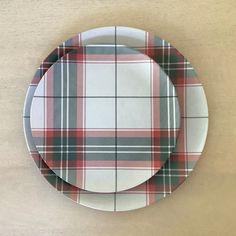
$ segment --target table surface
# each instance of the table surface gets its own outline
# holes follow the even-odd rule
[[[171,0],[153,0],[133,1],[123,0],[115,1],[103,0],[55,1],[43,0],[39,1],[33,0],[0,0],[0,108],[1,112],[0,123],[0,183],[1,187],[0,196],[0,236],[23,235],[29,236],[74,235],[114,235],[172,235],[192,235],[236,235],[235,217],[236,207],[236,159],[233,152],[235,146],[236,134],[235,122],[236,118],[235,66],[236,60],[235,40],[236,36],[236,0],[202,0],[198,1],[188,0],[183,1]],[[204,86],[208,101],[210,117],[208,139],[201,159],[191,176],[169,197],[157,203],[145,208],[133,211],[116,213],[102,212],[77,205],[53,189],[40,174],[28,153],[24,138],[22,124],[22,114],[24,99],[28,85],[37,67],[50,51],[63,41],[79,32],[87,30],[91,28],[110,25],[121,25],[135,27],[150,31],[170,42],[188,58],[198,73],[200,79]]]

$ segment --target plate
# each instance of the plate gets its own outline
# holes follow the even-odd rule
[[[178,101],[174,87],[165,73],[154,61],[144,54],[124,46],[114,45],[91,45],[74,50],[68,53],[51,66],[40,81],[37,87],[32,101],[30,119],[33,139],[38,151],[50,169],[57,175],[67,182],[85,190],[97,192],[116,192],[132,188],[146,181],[158,171],[169,157],[175,146],[180,124],[180,115]]]
[[[104,27],[90,30],[80,34],[65,42],[52,52],[45,60],[37,71],[27,92],[24,109],[24,129],[28,147],[32,156],[44,177],[59,191],[63,193],[71,199],[85,206],[97,209],[109,211],[122,211],[140,208],[151,204],[165,197],[174,191],[190,174],[201,155],[206,140],[208,125],[208,111],[206,97],[202,86],[198,79],[195,71],[192,66],[184,57],[181,53],[167,42],[145,31],[128,27]],[[179,100],[181,119],[181,127],[178,138],[176,147],[169,159],[157,174],[149,180],[139,186],[129,190],[116,193],[110,193],[104,194],[85,191],[67,183],[53,173],[41,158],[37,151],[33,142],[30,129],[30,108],[35,89],[41,78],[47,70],[53,64],[66,53],[80,46],[90,44],[113,43],[115,36],[118,43],[135,49],[146,54],[158,63],[170,78],[176,89]]]

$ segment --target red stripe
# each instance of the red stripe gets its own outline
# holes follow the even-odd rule
[[[77,64],[77,92],[77,96],[83,96],[85,87],[84,80],[85,82],[84,74],[85,76],[84,64]],[[79,103],[77,100],[77,116],[76,114],[77,122],[75,126],[84,128],[83,127],[84,119],[83,121],[84,113],[84,103],[83,98],[81,98]],[[79,131],[75,130],[77,131],[71,133],[71,131],[68,132],[68,136],[70,137],[74,135],[76,136],[74,137],[83,137],[81,138],[76,138],[76,143],[77,145],[81,145],[83,147],[78,147],[77,150],[80,151],[80,150],[84,151],[84,141],[85,133],[83,128]],[[85,180],[83,171],[77,171],[76,174],[76,181],[77,181],[76,185],[79,186],[84,187],[84,184],[83,186]],[[76,156],[75,166],[83,166],[85,165],[84,158],[84,153],[77,153]],[[83,62],[85,60],[84,49],[85,48],[82,48],[78,51],[82,51],[81,58]]]
[[[64,128],[61,133],[61,131],[52,129],[32,130],[32,133],[34,137],[45,137],[50,138],[61,137],[61,135],[66,138],[68,133],[68,137],[88,137],[86,138],[95,137],[102,137],[100,138],[106,137],[110,138],[115,137],[115,131],[101,131],[103,130],[95,131],[91,131],[84,129],[80,129],[74,130],[68,129]],[[122,137],[137,138],[135,137],[151,138],[151,133],[153,138],[171,137],[175,137],[175,132],[178,130],[169,130],[171,131],[165,130],[161,130],[153,129],[153,132],[152,130],[146,131],[118,131],[117,133],[117,137],[122,138]],[[186,118],[182,118],[182,120],[184,119]]]

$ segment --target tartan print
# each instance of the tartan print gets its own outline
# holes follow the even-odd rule
[[[55,63],[61,56],[60,52],[66,50],[70,51],[79,46],[86,45],[86,40],[82,36],[86,34],[90,35],[90,43],[99,43],[99,37],[93,38],[93,31],[99,31],[102,39],[105,32],[115,27],[105,27],[92,30],[82,33],[65,42],[50,54],[37,71],[32,81],[26,96],[24,111],[24,130],[28,148],[36,164],[47,181],[59,191],[71,199],[83,205],[97,209],[111,211],[121,211],[135,209],[147,206],[165,197],[174,191],[189,175],[195,166],[202,152],[206,138],[208,119],[207,105],[201,83],[198,81],[196,73],[190,63],[173,47],[167,42],[149,33],[144,31],[126,27],[117,27],[115,31],[123,32],[122,39],[119,44],[124,44],[135,49],[146,53],[154,59],[164,70],[169,75],[172,82],[175,85],[180,103],[181,119],[181,127],[175,151],[170,157],[160,171],[153,177],[144,183],[137,187],[123,192],[111,194],[100,194],[84,191],[69,184],[64,181],[50,170],[36,150],[31,136],[29,116],[29,110],[35,89],[39,81],[45,72],[45,70]],[[205,121],[205,133],[202,133],[196,140],[196,145],[200,145],[199,150],[189,150],[188,146],[187,125],[191,117],[188,118],[188,110],[187,103],[192,94],[186,95],[189,88],[198,88],[202,90],[203,98],[199,95],[198,97],[203,99],[206,107],[206,111],[199,114],[194,118]],[[141,39],[134,34],[138,31],[142,33],[146,37]],[[142,43],[134,46],[135,40]],[[139,195],[142,199],[142,202],[137,202]],[[121,198],[123,200],[121,205]]]
[[[174,87],[166,75],[155,62],[145,55],[123,46],[96,46],[81,47],[67,54],[59,60],[47,71],[36,89],[31,108],[31,128],[35,145],[42,157],[53,172],[67,182],[83,189],[96,192],[116,192],[131,188],[145,182],[161,168],[175,147],[180,123],[178,102]],[[127,92],[127,85],[131,89],[135,85],[141,83],[144,78],[147,86],[142,85],[141,90],[136,89]],[[131,73],[138,70],[145,71],[140,79],[137,74],[133,76],[133,82],[129,78]],[[105,83],[102,85],[110,89],[98,91],[96,81]],[[103,70],[99,75],[99,70],[91,77],[91,71],[95,68]],[[95,104],[96,110],[91,112],[88,103]],[[109,108],[100,107],[100,101],[105,102],[106,107],[112,102]],[[96,116],[97,109],[103,109],[102,113]],[[101,77],[107,77],[108,81],[99,81]],[[101,120],[106,123],[98,123],[92,120]],[[123,71],[128,69],[132,70],[124,75]],[[43,114],[44,119],[40,119],[39,114]],[[112,86],[107,86],[114,79]],[[139,122],[133,122],[139,117]],[[129,108],[123,108],[128,104]],[[142,103],[145,109],[142,108]]]

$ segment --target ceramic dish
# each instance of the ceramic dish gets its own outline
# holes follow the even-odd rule
[[[51,53],[45,60],[37,71],[28,90],[26,97],[24,111],[24,125],[25,135],[30,152],[41,172],[48,181],[59,191],[63,193],[71,199],[85,206],[97,209],[109,211],[122,211],[140,208],[155,202],[165,197],[171,193],[186,179],[193,169],[198,160],[203,150],[207,134],[208,124],[208,109],[205,94],[202,86],[198,79],[194,70],[190,63],[173,47],[169,43],[142,30],[125,27],[105,27],[87,31],[77,35],[71,39],[66,41]],[[33,96],[38,83],[46,71],[60,58],[68,52],[79,46],[91,44],[114,44],[114,39],[119,44],[125,45],[129,47],[144,53],[156,61],[170,78],[176,89],[179,100],[181,119],[181,127],[178,138],[176,148],[161,170],[153,177],[144,183],[134,188],[117,193],[96,193],[82,190],[64,181],[50,170],[42,159],[37,150],[32,139],[30,127],[30,109]]]
[[[173,84],[160,66],[147,56],[139,52],[124,46],[114,45],[92,45],[73,50],[68,53],[51,66],[40,81],[33,97],[30,116],[33,139],[39,153],[51,170],[65,181],[85,190],[97,192],[115,192],[130,189],[144,182],[154,175],[163,165],[175,147],[180,123],[180,115],[178,101]]]

